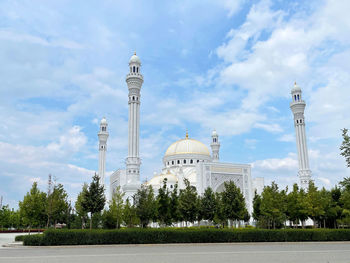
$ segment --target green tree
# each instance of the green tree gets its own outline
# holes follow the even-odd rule
[[[109,203],[109,210],[105,210],[104,212],[105,224],[108,228],[119,228],[122,223],[123,219],[123,214],[124,204],[123,199],[124,193],[121,192],[120,187],[121,186],[118,186],[112,196],[112,200]]]
[[[274,229],[282,226],[286,218],[286,190],[279,191],[278,186],[275,182],[272,182],[271,186],[266,186],[263,191],[261,195],[261,205],[260,207],[262,216],[264,217],[264,220],[266,220],[267,226],[269,228],[272,226]]]
[[[135,195],[134,200],[134,204],[138,218],[140,219],[141,226],[144,228],[148,226],[148,225],[151,220],[152,219],[156,218],[157,208],[157,204],[155,199],[154,192],[152,186],[150,186],[142,185]]]
[[[324,217],[325,212],[323,208],[322,200],[321,197],[320,192],[315,185],[313,181],[311,181],[310,180],[307,194],[308,210],[308,216],[312,219],[314,223],[314,227],[316,227],[316,222],[320,222],[320,221],[323,215]]]
[[[42,192],[38,189],[37,182],[34,182],[31,189],[24,197],[23,201],[20,201],[19,204],[21,218],[23,219],[24,224],[30,227],[37,226],[41,227],[45,225],[46,219],[46,193]]]
[[[93,179],[88,188],[84,193],[83,199],[81,203],[84,211],[90,212],[90,229],[92,229],[92,222],[93,214],[96,213],[100,213],[104,207],[106,201],[104,193],[104,187],[100,184],[100,180],[99,175],[95,174],[92,179]]]
[[[211,223],[214,221],[215,215],[217,208],[217,201],[215,197],[215,192],[214,194],[213,190],[209,187],[205,189],[202,199],[201,197],[200,200],[200,209],[202,216],[203,220],[207,220]]]
[[[50,226],[50,220],[54,223],[55,229],[56,227],[57,222],[65,222],[67,223],[66,217],[68,208],[69,208],[68,199],[67,201],[68,196],[62,184],[58,184],[53,186],[52,192],[49,192],[47,199],[46,212],[48,216],[48,226]]]
[[[179,200],[178,189],[178,185],[177,183],[175,184],[170,196],[170,207],[171,219],[173,223],[179,222],[181,219],[181,214],[179,210]]]
[[[348,129],[345,129],[345,127],[342,131],[343,141],[341,147],[340,145],[341,155],[344,156],[347,164],[347,167],[350,167],[350,136],[348,134]]]
[[[246,216],[247,210],[245,205],[245,201],[243,195],[240,190],[234,183],[235,182],[229,181],[231,182],[225,182],[224,185],[224,190],[222,193],[222,199],[223,211],[226,218],[227,219],[234,221],[238,221],[243,220]]]
[[[0,212],[0,225],[1,229],[5,228],[9,228],[11,225],[11,211],[8,205],[5,205],[1,207]]]
[[[167,188],[167,179],[166,177],[163,181],[163,186],[158,190],[157,203],[157,217],[159,221],[160,225],[164,225],[168,226],[171,225],[172,221],[171,208],[170,203],[171,205],[171,199],[170,194]]]
[[[197,202],[198,197],[196,189],[194,186],[191,186],[189,180],[185,179],[184,178],[185,188],[180,190],[179,199],[179,209],[181,216],[181,218],[185,221],[187,226],[187,222],[192,222],[193,224],[197,217],[198,211],[198,200]]]
[[[257,194],[257,191],[255,191],[253,201],[253,213],[252,215],[254,220],[258,222],[261,218],[262,214],[261,213],[261,196]]]
[[[78,194],[77,199],[75,203],[75,210],[77,215],[80,220],[80,224],[82,229],[86,228],[85,227],[85,223],[88,218],[88,211],[85,210],[83,205],[84,201],[84,196],[87,194],[88,190],[88,186],[85,182],[82,188],[82,191]]]
[[[134,206],[130,204],[129,197],[126,201],[123,211],[123,220],[126,226],[128,227],[132,227],[138,224],[139,222],[139,220],[136,214],[136,210]]]
[[[287,202],[287,206],[286,215],[288,220],[289,220],[296,228],[300,221],[301,222],[303,227],[304,227],[304,222],[308,217],[308,206],[306,194],[304,190],[299,188],[297,184],[293,184],[293,190],[288,194],[286,198]]]
[[[226,221],[227,223],[227,219],[224,212],[224,208],[222,198],[222,193],[216,192],[215,195],[216,208],[215,213],[214,220],[213,220],[215,224],[221,224],[222,227],[225,227]]]

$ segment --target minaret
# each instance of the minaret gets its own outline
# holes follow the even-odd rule
[[[104,187],[105,185],[105,175],[106,159],[107,141],[109,134],[107,130],[108,123],[105,117],[103,117],[100,123],[100,130],[98,134],[99,142],[99,167],[98,174],[100,178],[100,182]]]
[[[219,160],[219,155],[220,143],[218,137],[219,137],[215,129],[214,129],[212,133],[212,141],[210,147],[211,145],[212,153],[212,158],[213,162],[218,162]]]
[[[309,168],[309,162],[307,144],[306,140],[305,125],[304,111],[306,104],[302,99],[302,92],[299,86],[295,83],[293,88],[291,92],[292,98],[292,102],[290,103],[290,107],[293,113],[294,117],[294,123],[296,134],[296,139],[298,155],[299,169],[298,174],[300,178],[300,185],[303,189],[307,189],[311,178],[311,171]]]
[[[141,185],[140,180],[140,169],[141,161],[139,157],[139,148],[140,104],[140,92],[143,82],[143,77],[140,71],[141,67],[141,62],[135,51],[133,56],[130,58],[129,65],[130,70],[126,77],[126,82],[128,86],[129,94],[129,99],[128,103],[129,107],[129,116],[128,139],[128,156],[126,159],[126,183],[123,188],[125,194],[125,198],[132,197],[137,191]]]

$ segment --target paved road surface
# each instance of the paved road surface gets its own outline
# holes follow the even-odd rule
[[[4,248],[0,250],[0,262],[38,262],[91,263],[119,262],[136,263],[158,263],[156,262],[182,263],[189,262],[194,263],[199,262],[203,263],[210,262],[257,262],[261,263],[266,262],[301,263],[305,262],[330,263],[334,262],[341,263],[350,263],[350,242],[319,243],[271,243],[201,244],[183,244],[161,245],[121,245],[99,246],[59,247],[34,247]]]

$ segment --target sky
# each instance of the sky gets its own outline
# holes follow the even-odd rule
[[[265,177],[265,185],[275,181],[281,188],[299,182],[297,175],[298,168],[293,117],[289,106],[291,99],[290,91],[295,80],[303,91],[303,97],[307,104],[305,112],[307,141],[312,175],[317,186],[331,188],[350,173],[343,157],[339,155],[342,128],[350,128],[350,28],[350,1],[215,0],[167,1],[79,1],[31,1],[1,0],[0,5],[0,192],[4,203],[16,208],[35,180],[44,192],[47,188],[48,174],[54,175],[58,183],[63,184],[73,203],[84,182],[90,182],[93,174],[98,168],[98,139],[99,121],[103,116],[107,117],[109,133],[106,169],[109,176],[114,171],[124,167],[127,154],[128,93],[125,77],[128,72],[128,61],[135,50],[141,59],[144,82],[141,93],[140,154],[142,159],[141,180],[149,178],[162,169],[162,158],[168,146],[173,142],[184,137],[187,128],[191,138],[197,139],[209,146],[211,131],[216,128],[221,142],[220,157],[223,162],[252,164],[252,177]]]

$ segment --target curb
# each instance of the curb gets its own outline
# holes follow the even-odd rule
[[[3,243],[2,247],[19,247],[23,246],[23,242],[21,241],[17,241],[15,242],[4,244]]]

